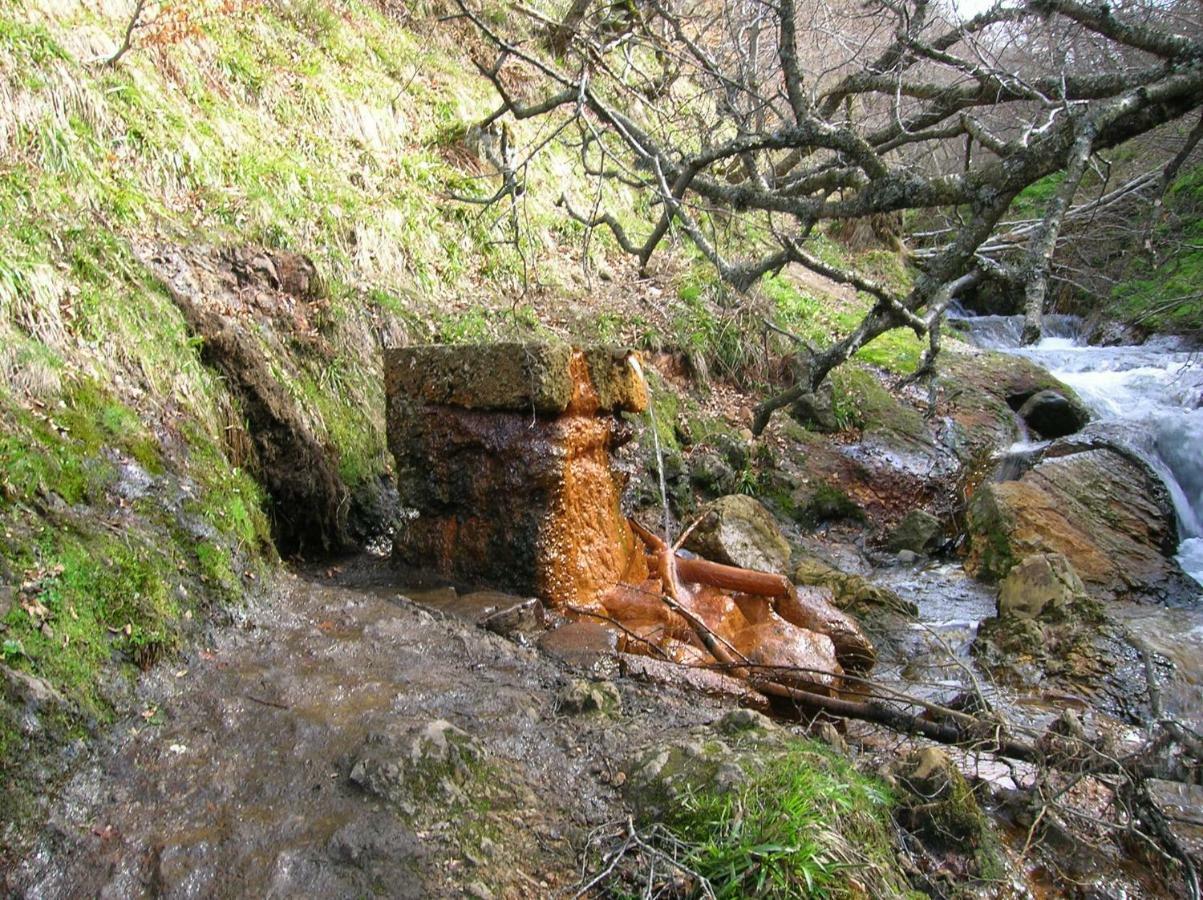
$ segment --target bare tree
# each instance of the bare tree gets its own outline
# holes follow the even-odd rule
[[[466,0],[457,0],[461,12],[493,48],[494,58],[477,65],[502,100],[489,119],[556,117],[598,189],[586,208],[567,195],[560,200],[568,215],[592,229],[603,228],[644,267],[669,236],[682,235],[740,292],[789,264],[802,265],[870,296],[874,304],[855,329],[828,347],[806,353],[800,381],[759,405],[753,430],[762,431],[773,412],[816,388],[830,370],[884,331],[904,326],[931,341],[920,368],[928,369],[939,347],[939,326],[949,302],[987,272],[1022,285],[1037,328],[1052,251],[1083,174],[1096,154],[1180,117],[1203,104],[1203,33],[1185,5],[1132,0],[1109,6],[1064,0],[1004,1],[964,21],[932,0],[873,0],[867,5],[836,5],[825,0],[650,0],[626,6],[621,26],[586,7],[568,35],[557,31],[558,57],[548,55],[541,35],[494,25]],[[832,265],[817,256],[808,242],[818,225],[888,217],[909,209],[949,222],[919,255],[920,269],[908,293],[898,292],[853,269]],[[1041,217],[1022,236],[999,242],[1014,197],[1037,181],[1060,171],[1067,174]],[[617,185],[644,192],[654,200],[645,221],[634,223],[611,208]],[[514,92],[507,71],[524,69],[526,92]],[[1018,253],[982,254],[991,243]]]

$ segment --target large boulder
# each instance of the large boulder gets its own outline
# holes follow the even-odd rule
[[[1059,553],[1069,560],[1093,596],[1105,599],[1184,599],[1194,591],[1172,555],[1177,543],[1173,507],[1159,479],[1136,458],[1113,447],[1095,446],[1080,452],[1046,457],[1018,480],[980,486],[968,509],[969,553],[965,564],[971,573],[993,580],[1003,578],[1017,562],[1035,553]]]
[[[1018,411],[1019,417],[1042,438],[1054,439],[1078,432],[1090,419],[1090,413],[1079,400],[1071,399],[1061,392],[1046,388],[1034,394],[1025,401]]]
[[[919,554],[927,553],[936,548],[942,536],[942,526],[938,518],[922,509],[914,509],[906,515],[890,534],[887,540],[887,548],[895,552],[906,550]]]
[[[785,573],[790,559],[790,548],[772,516],[756,499],[745,495],[735,494],[718,498],[707,507],[700,522],[690,535],[685,545],[687,549],[709,560],[763,572]]]

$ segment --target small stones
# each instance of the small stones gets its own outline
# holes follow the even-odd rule
[[[568,715],[585,715],[596,714],[604,716],[620,715],[622,708],[621,694],[613,683],[606,681],[592,682],[580,679],[574,680],[558,694],[556,704],[559,711]]]

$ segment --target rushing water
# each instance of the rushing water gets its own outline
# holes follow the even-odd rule
[[[1049,316],[1046,320],[1046,337],[1035,346],[1021,347],[1022,316],[967,316],[960,320],[976,345],[1031,358],[1075,390],[1096,417],[1089,430],[1123,442],[1143,457],[1162,479],[1175,505],[1180,539],[1178,559],[1184,570],[1203,585],[1203,355],[1185,348],[1174,338],[1157,338],[1139,346],[1098,347],[1085,345],[1079,338],[1080,319],[1070,316]],[[1014,453],[1039,449],[1037,444],[1011,448]]]

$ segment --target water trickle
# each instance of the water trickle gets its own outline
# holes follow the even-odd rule
[[[1017,428],[1019,433],[1016,441],[1004,449],[999,450],[995,455],[998,460],[998,464],[992,479],[995,482],[1018,480],[1031,466],[1042,452],[1051,442],[1046,440],[1033,440],[1030,430],[1022,418],[1016,417]]]
[[[671,512],[668,501],[663,453],[658,434],[658,425],[655,413],[655,404],[649,401],[646,410],[648,421],[653,438],[654,451],[656,456],[659,492],[661,501],[663,517],[663,535],[666,543],[673,544]],[[629,363],[640,379],[646,380],[638,359],[633,355],[628,358]]]

